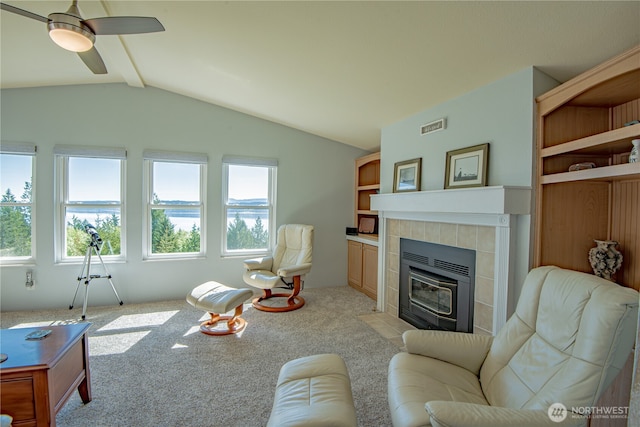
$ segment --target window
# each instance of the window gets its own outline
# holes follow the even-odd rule
[[[57,180],[56,258],[56,262],[75,261],[85,256],[92,240],[92,236],[88,231],[87,226],[93,226],[103,242],[100,253],[104,259],[124,259],[124,188],[124,164],[127,151],[117,148],[87,148],[71,146],[56,146],[53,151],[56,156]]]
[[[34,232],[34,203],[35,197],[33,189],[33,176],[36,148],[34,144],[2,142],[0,149],[0,185],[2,192],[0,203],[0,262],[4,264],[9,263],[22,263],[33,262],[35,252],[34,248],[35,242],[31,239]]]
[[[224,210],[223,255],[244,255],[252,253],[263,253],[269,250],[273,245],[273,230],[275,226],[275,198],[277,161],[273,160],[242,158],[235,157],[224,157],[223,162],[223,177],[224,185],[223,202]]]
[[[146,219],[145,232],[145,258],[160,258],[204,256],[205,252],[205,191],[207,155],[201,154],[175,153],[149,150],[144,152],[145,164]]]

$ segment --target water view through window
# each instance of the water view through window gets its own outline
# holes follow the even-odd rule
[[[269,248],[269,230],[271,221],[270,214],[273,204],[270,199],[272,194],[270,190],[271,184],[271,167],[230,164],[227,167],[227,197],[225,205],[226,225],[227,225],[226,252],[240,251],[265,250]]]

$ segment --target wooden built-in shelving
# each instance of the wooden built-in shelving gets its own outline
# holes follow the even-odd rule
[[[370,196],[379,193],[380,187],[380,153],[378,152],[357,159],[355,163],[355,181],[356,185],[355,192],[355,211],[354,226],[358,227],[362,218],[373,218],[377,222],[377,212],[371,209]]]
[[[347,236],[348,244],[348,282],[350,286],[376,300],[377,296],[377,273],[378,269],[377,260],[378,249],[377,245],[378,237],[377,233],[378,217],[377,211],[371,209],[371,196],[379,193],[380,187],[380,153],[378,152],[356,159],[355,165],[355,207],[354,226],[358,228],[362,219],[367,218],[372,219],[375,223],[374,234],[360,234],[356,236]]]
[[[535,252],[534,266],[551,265],[592,273],[588,258],[588,250],[595,246],[594,239],[616,240],[624,257],[622,268],[617,272],[616,280],[618,284],[640,290],[640,163],[627,163],[633,139],[640,138],[640,124],[629,124],[640,119],[640,45],[584,73],[537,98],[538,111]],[[627,363],[623,371],[598,402],[599,407],[628,406],[633,363]],[[593,419],[588,424],[592,427],[626,425],[626,420]],[[570,166],[577,163],[594,163],[596,168],[568,171]]]
[[[592,273],[587,254],[595,239],[617,240],[624,257],[623,265],[617,276],[617,283],[640,290],[640,219],[640,163],[627,163],[632,146],[631,139],[640,139],[640,124],[629,124],[640,119],[640,45],[584,73],[537,98],[538,113],[536,221],[535,244],[535,266],[552,264],[567,268]],[[579,163],[594,163],[596,168],[569,171],[570,166]]]

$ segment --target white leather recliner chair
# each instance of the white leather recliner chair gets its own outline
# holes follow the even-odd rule
[[[495,337],[453,332],[416,330],[407,331],[403,336],[407,352],[395,355],[390,362],[388,377],[388,398],[394,426],[528,426],[587,425],[587,419],[579,414],[591,411],[628,359],[636,336],[639,294],[635,290],[621,286],[589,274],[552,267],[541,267],[532,270],[526,278],[515,312]]]
[[[301,290],[303,276],[310,271],[312,264],[312,251],[314,227],[310,225],[287,224],[279,227],[277,232],[276,245],[271,256],[244,260],[245,271],[243,277],[246,284],[263,289],[263,296],[253,299],[253,306],[261,311],[278,312],[291,311],[302,307],[306,301],[298,295]],[[272,288],[283,287],[292,291],[289,293],[273,293]],[[272,301],[265,302],[272,298],[286,298],[286,304],[278,304]]]

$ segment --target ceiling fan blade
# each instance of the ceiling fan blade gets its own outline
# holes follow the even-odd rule
[[[105,65],[102,59],[95,47],[94,47],[89,50],[84,52],[78,52],[78,55],[89,69],[95,74],[107,74],[107,70]]]
[[[5,3],[0,3],[0,9],[17,14],[22,16],[40,21],[47,23],[48,22],[48,18],[16,7]]]
[[[140,17],[119,16],[115,17],[109,17],[95,18],[83,20],[83,23],[90,27],[96,35],[111,35],[134,34],[156,32],[165,31],[163,26],[155,17]]]

